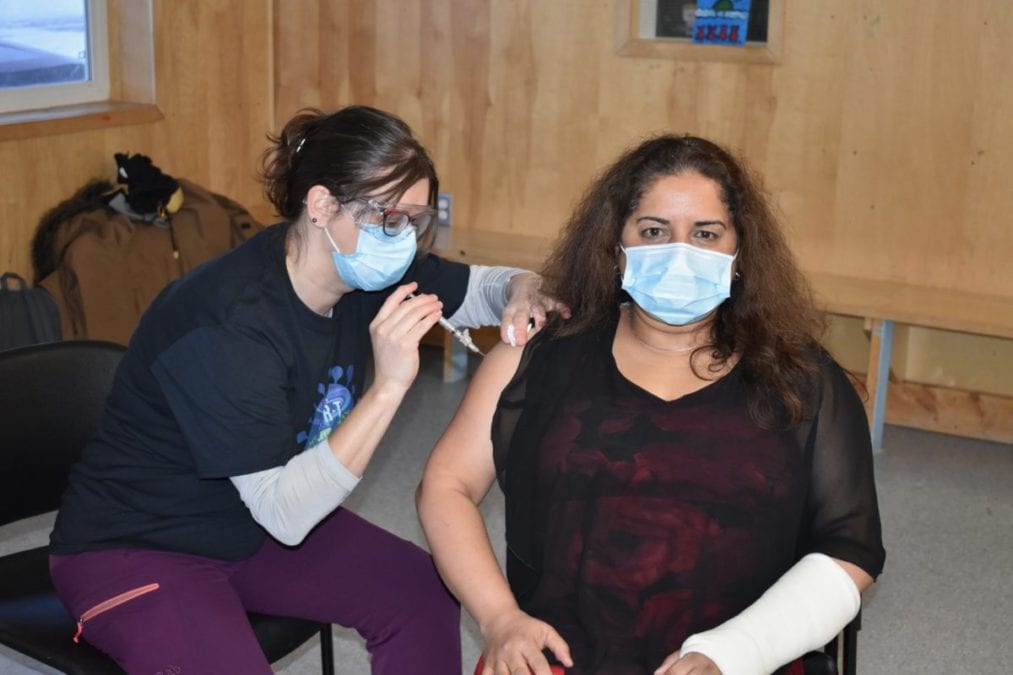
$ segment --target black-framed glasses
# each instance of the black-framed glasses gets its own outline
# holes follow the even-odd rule
[[[359,197],[346,200],[361,203],[366,207],[364,215],[360,217],[359,223],[369,226],[381,226],[385,235],[393,237],[399,235],[408,227],[413,227],[417,238],[421,238],[436,219],[436,210],[429,206],[400,204],[395,207],[389,207],[375,200]]]

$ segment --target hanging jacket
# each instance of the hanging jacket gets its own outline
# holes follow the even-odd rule
[[[66,339],[100,339],[126,344],[144,310],[166,285],[203,262],[224,253],[263,228],[242,205],[184,179],[177,179],[184,192],[182,206],[171,217],[169,227],[161,227],[132,218],[107,206],[97,197],[107,183],[95,182],[85,186],[73,197],[49,212],[43,219],[33,241],[32,256],[36,283],[49,291],[59,306],[63,334]]]

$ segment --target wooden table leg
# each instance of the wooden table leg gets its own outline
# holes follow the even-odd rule
[[[468,350],[449,333],[443,330],[443,382],[455,382],[464,378],[467,374],[468,358]]]

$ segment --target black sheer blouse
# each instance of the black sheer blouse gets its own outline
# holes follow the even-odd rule
[[[600,330],[572,338],[536,340],[527,348],[517,375],[503,392],[492,426],[497,474],[506,496],[509,582],[523,609],[553,625],[569,643],[577,665],[574,673],[648,674],[690,634],[714,627],[748,607],[803,555],[815,551],[854,563],[876,577],[884,561],[866,412],[843,371],[826,354],[812,409],[817,413],[797,430],[766,431],[752,421],[746,409],[746,384],[741,364],[700,391],[666,402],[624,378],[611,353],[616,317]]]

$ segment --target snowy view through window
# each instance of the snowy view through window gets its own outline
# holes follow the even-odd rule
[[[4,89],[84,82],[89,79],[89,65],[86,0],[0,0],[0,88]]]

